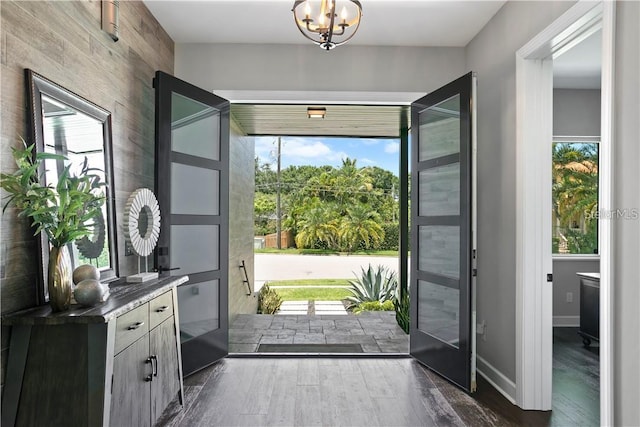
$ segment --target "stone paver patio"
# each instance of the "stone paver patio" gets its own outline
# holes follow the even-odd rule
[[[250,353],[257,352],[260,344],[360,344],[364,353],[408,353],[409,347],[409,338],[398,325],[395,318],[395,312],[366,312],[356,315],[282,315],[276,315],[246,314],[238,315],[231,325],[229,331],[229,353]]]

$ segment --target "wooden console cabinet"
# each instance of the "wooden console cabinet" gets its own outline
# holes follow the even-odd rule
[[[91,308],[74,307],[66,312],[52,314],[48,307],[38,307],[3,317],[3,324],[12,326],[8,363],[2,402],[2,426],[9,426],[152,426],[172,399],[178,396],[183,403],[182,369],[179,336],[177,294],[176,287],[188,280],[187,276],[166,278],[141,284],[114,284],[110,286],[111,296],[106,302]]]

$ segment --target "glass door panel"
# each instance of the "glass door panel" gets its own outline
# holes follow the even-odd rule
[[[412,166],[411,263],[410,286],[411,304],[410,353],[420,361],[467,391],[472,391],[472,373],[475,369],[472,360],[474,333],[472,322],[472,200],[472,92],[475,77],[470,73],[412,103]]]
[[[190,281],[178,288],[178,297],[182,348],[183,370],[186,376],[214,362],[228,353],[228,310],[227,306],[228,248],[228,171],[229,103],[223,99],[162,72],[157,72],[155,81],[156,89],[156,129],[157,143],[156,188],[163,216],[163,221],[157,254],[157,266],[161,274],[179,275],[188,274]]]

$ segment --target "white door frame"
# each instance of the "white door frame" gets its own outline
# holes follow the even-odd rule
[[[524,46],[516,52],[517,164],[516,251],[516,402],[522,409],[551,410],[552,394],[552,284],[547,282],[547,274],[552,273],[551,223],[552,93],[552,60],[584,39],[598,29],[602,29],[601,127],[599,182],[599,209],[606,212],[612,209],[612,140],[614,39],[615,33],[615,2],[606,1],[594,2],[580,1]],[[600,282],[600,425],[613,425],[613,388],[612,279],[612,224],[601,216],[599,222]]]

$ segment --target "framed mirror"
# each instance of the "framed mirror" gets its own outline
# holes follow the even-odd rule
[[[29,121],[30,143],[35,143],[36,151],[60,154],[67,157],[67,161],[47,159],[41,172],[45,184],[56,186],[58,174],[67,164],[71,164],[71,171],[78,174],[85,159],[106,184],[105,192],[106,200],[103,206],[101,217],[94,218],[93,233],[68,245],[74,269],[81,264],[92,264],[99,269],[102,283],[118,278],[118,267],[113,176],[111,113],[27,68],[25,72],[29,101]],[[41,233],[38,240],[41,272],[38,276],[37,293],[40,305],[48,301],[47,282],[49,243],[45,233]]]

